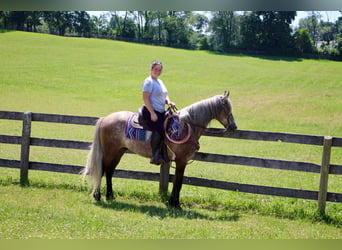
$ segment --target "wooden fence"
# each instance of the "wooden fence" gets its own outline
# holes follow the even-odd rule
[[[342,165],[336,165],[330,164],[330,157],[331,147],[342,147],[342,138],[338,137],[329,137],[269,132],[263,132],[239,130],[233,133],[228,133],[223,129],[211,128],[206,130],[204,136],[222,137],[239,139],[269,141],[279,141],[290,143],[317,145],[322,146],[322,161],[321,165],[311,163],[279,160],[275,160],[251,157],[216,154],[197,152],[194,157],[194,160],[200,161],[249,166],[316,173],[320,173],[320,182],[317,191],[265,186],[247,184],[184,176],[183,184],[251,193],[317,200],[320,212],[324,213],[326,204],[326,201],[335,202],[342,202],[342,193],[337,193],[327,192],[328,188],[328,178],[329,174],[342,175]],[[20,160],[0,159],[0,167],[20,168],[20,181],[24,186],[28,181],[28,170],[38,170],[78,174],[82,171],[83,166],[29,161],[30,146],[37,146],[89,150],[90,142],[67,140],[61,140],[31,137],[31,123],[37,121],[41,122],[60,123],[84,125],[94,125],[99,117],[91,117],[47,114],[26,112],[24,113],[20,112],[0,111],[0,119],[18,120],[22,120],[23,123],[21,136],[0,135],[0,143],[17,144],[21,144],[21,156]],[[125,170],[115,170],[114,177],[135,179],[155,181],[159,181],[160,191],[167,192],[169,182],[172,182],[173,175],[169,174],[170,165],[163,165],[160,169],[160,173]]]

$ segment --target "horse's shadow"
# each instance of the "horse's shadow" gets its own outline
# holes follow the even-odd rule
[[[150,205],[146,205],[134,204],[126,202],[120,201],[98,201],[94,204],[105,209],[111,209],[117,211],[127,211],[140,213],[148,215],[151,217],[157,217],[161,219],[168,218],[177,218],[194,219],[198,219],[226,221],[239,221],[240,215],[236,212],[232,212],[226,211],[223,215],[223,213],[217,216],[212,216],[200,213],[192,210],[171,208],[167,206],[161,207]]]

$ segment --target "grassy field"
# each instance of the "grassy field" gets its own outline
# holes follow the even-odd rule
[[[253,57],[242,55],[223,55],[202,51],[191,51],[104,40],[60,37],[40,34],[17,32],[2,32],[0,36],[0,89],[1,95],[0,110],[96,116],[104,116],[112,112],[123,110],[135,111],[142,105],[141,84],[149,72],[149,63],[155,58],[164,62],[164,72],[162,77],[168,88],[170,96],[180,109],[195,102],[229,90],[234,107],[234,115],[240,129],[337,136],[342,137],[342,66],[341,62],[269,57]],[[114,179],[114,187],[117,198],[115,202],[94,202],[88,194],[88,186],[78,176],[35,171],[29,172],[30,186],[25,188],[19,187],[19,171],[15,169],[0,168],[0,238],[170,238],[281,239],[333,238],[342,239],[342,204],[328,203],[326,216],[318,216],[315,201],[275,197],[184,186],[181,193],[182,211],[168,209],[165,205],[165,198],[158,195],[158,183],[120,179]],[[244,183],[314,190],[318,190],[319,176],[314,174],[264,169],[240,166],[194,162],[186,168],[185,175],[210,178]],[[320,163],[322,147],[288,144],[277,142],[263,142],[203,137],[200,142],[202,152],[208,152]],[[37,137],[82,140],[91,141],[94,127],[70,125],[33,123],[32,136]],[[30,160],[83,165],[86,159],[87,151],[32,147]],[[158,172],[158,168],[148,164],[148,160],[127,154],[119,165],[120,169],[133,169]],[[0,134],[21,135],[21,122],[0,120]],[[20,146],[0,144],[0,158],[20,159]],[[329,191],[342,193],[342,176],[329,176]],[[333,148],[331,163],[342,164],[342,150]],[[221,127],[217,122],[212,122],[211,127]]]

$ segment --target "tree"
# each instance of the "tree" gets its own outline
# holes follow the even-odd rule
[[[299,25],[299,29],[303,28],[307,28],[314,43],[315,48],[317,46],[317,42],[320,40],[319,37],[319,33],[318,28],[320,16],[319,12],[318,12],[313,11],[309,13],[312,14],[308,17],[300,20]]]
[[[166,30],[164,33],[164,20],[165,20],[167,16],[167,12],[165,11],[157,11],[156,13],[156,17],[157,23],[156,21],[157,31],[157,38],[158,42],[163,43],[165,40],[166,42]],[[164,34],[165,32],[165,36]]]
[[[168,11],[166,15],[165,17],[164,15],[162,27],[165,29],[166,33],[166,42],[168,46],[175,47],[189,48],[190,47],[190,38],[193,31],[191,29],[189,24],[189,20],[193,14],[189,11],[184,11],[180,12],[174,11]]]
[[[198,13],[194,15],[189,19],[189,23],[195,31],[201,34],[205,33],[205,32],[207,29],[209,24],[209,20],[208,17],[202,14],[198,14]]]
[[[110,27],[114,32],[115,37],[124,38],[135,38],[136,36],[136,26],[132,17],[133,13],[132,11],[125,11],[123,15],[123,17],[121,12],[116,11],[112,11],[114,12],[111,12],[112,16],[110,21],[109,23]]]
[[[210,49],[210,45],[206,36],[200,36],[199,39],[199,49],[202,50],[208,50]]]
[[[26,28],[25,30],[31,32],[37,32],[37,26],[38,26],[42,25],[41,20],[42,22],[42,12],[40,11],[26,11],[26,15],[27,15],[25,22]]]
[[[28,15],[27,12],[23,11],[10,11],[8,17],[8,22],[14,26],[16,30],[24,31],[25,26],[25,22],[27,18]]]
[[[241,42],[240,46],[242,49],[249,50],[260,50],[261,48],[261,41],[260,37],[262,33],[262,28],[261,21],[259,17],[256,12],[245,12],[241,20]]]
[[[190,26],[190,27],[193,31],[190,40],[191,47],[196,48],[198,48],[202,50],[209,50],[210,48],[208,37],[206,33],[208,30],[209,24],[209,20],[207,16],[198,13],[191,16],[188,22]]]
[[[342,58],[342,17],[339,17],[337,21],[336,22],[336,31],[337,33],[335,35],[336,44],[335,47],[339,54],[340,58]],[[342,11],[340,11],[341,13],[342,15]]]
[[[214,39],[212,40],[214,44],[214,48],[215,47],[220,50],[226,51],[227,49],[237,47],[238,27],[234,12],[232,11],[218,11],[214,13],[214,16],[210,22],[211,28],[214,34]]]
[[[92,30],[93,26],[91,22],[91,19],[89,15],[86,11],[75,11],[71,17],[72,17],[72,26],[78,34],[79,36],[86,37],[90,37],[91,35]]]
[[[275,54],[287,54],[293,50],[294,46],[292,34],[292,30],[290,26],[296,15],[296,11],[256,11],[258,12],[245,13],[245,17],[242,18],[241,32],[242,36],[242,48],[247,49],[259,50],[270,53]]]
[[[283,54],[289,51],[293,46],[293,40],[291,34],[292,31],[290,27],[291,22],[295,19],[296,13],[295,11],[258,11],[257,14],[261,20],[262,27],[260,36],[262,49],[270,52],[281,53]]]
[[[91,24],[92,36],[97,37],[108,37],[109,30],[108,32],[109,23],[107,20],[106,14],[103,14],[98,17],[96,16],[92,16],[90,22]]]
[[[167,45],[172,47],[173,46],[177,43],[177,37],[176,33],[177,27],[176,29],[177,24],[176,17],[176,11],[169,11],[167,15],[164,18],[164,26],[167,35],[166,38]]]
[[[154,11],[137,11],[132,13],[134,13],[134,14],[137,26],[137,31],[138,31],[137,35],[138,39],[147,40],[153,40],[154,36],[153,22],[155,21],[156,17],[156,12]]]
[[[313,43],[308,30],[309,29],[303,28],[297,31],[294,36],[295,40],[295,44],[296,48],[301,54],[304,53],[311,53],[314,51],[313,47]]]
[[[47,11],[45,12],[44,13],[44,19],[48,25],[50,30],[51,35],[52,34],[57,34],[61,36],[64,36],[67,28],[71,29],[72,28],[73,14],[72,12],[64,11]]]

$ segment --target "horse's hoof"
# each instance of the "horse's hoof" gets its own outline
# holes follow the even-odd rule
[[[168,203],[168,206],[172,208],[178,209],[182,209],[181,208],[179,201],[176,201],[173,199],[171,197]]]
[[[101,194],[99,192],[95,192],[93,195],[94,199],[97,201],[101,201]]]
[[[106,200],[109,202],[111,202],[115,200],[115,198],[112,194],[111,196],[106,196]]]

